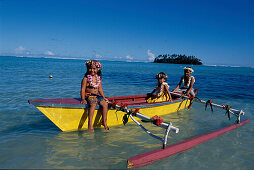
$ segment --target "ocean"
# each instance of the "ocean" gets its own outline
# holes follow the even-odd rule
[[[33,106],[28,104],[28,99],[49,98],[74,98],[79,97],[81,81],[85,73],[86,69],[84,64],[85,60],[67,59],[13,57],[0,56],[0,73],[1,77],[0,88],[0,168],[23,169],[54,169],[58,168],[65,169],[125,169],[127,159],[142,153],[160,148],[162,143],[148,135],[134,123],[110,128],[109,134],[103,129],[95,129],[95,134],[87,131],[69,132],[62,132],[45,116]],[[186,151],[156,162],[140,169],[235,169],[253,169],[254,163],[254,68],[248,67],[213,66],[190,66],[196,71],[192,74],[196,79],[194,87],[199,89],[198,98],[205,100],[212,99],[214,103],[228,105],[236,109],[245,111],[246,115],[242,116],[242,120],[247,119],[252,120],[248,124],[197,146]],[[185,65],[135,62],[106,61],[102,60],[102,79],[105,97],[144,94],[152,91],[156,84],[155,73],[164,72],[169,76],[167,81],[171,90],[177,85],[182,75]],[[214,108],[214,112],[205,109],[204,104],[194,103],[190,110],[184,110],[161,117],[165,120],[172,121],[174,125],[180,128],[180,132],[176,134],[170,133],[168,140],[169,145],[206,133],[234,124],[235,119],[228,120],[224,110]],[[150,124],[146,128],[157,134],[163,133],[164,130]],[[52,75],[52,80],[48,77]]]

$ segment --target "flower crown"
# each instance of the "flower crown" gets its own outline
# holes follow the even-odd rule
[[[188,70],[191,71],[192,74],[194,71],[191,67],[184,67],[184,71]]]
[[[163,78],[167,79],[168,77],[165,73],[161,72],[162,73],[156,74],[156,79],[160,79]]]
[[[99,71],[102,67],[101,63],[97,61],[93,60],[90,60],[85,63],[87,67],[90,67],[94,65]]]

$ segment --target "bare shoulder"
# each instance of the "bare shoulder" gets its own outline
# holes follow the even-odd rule
[[[84,76],[82,80],[82,84],[83,83],[87,82],[87,77]]]

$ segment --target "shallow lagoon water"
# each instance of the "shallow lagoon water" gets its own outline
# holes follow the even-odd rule
[[[44,98],[73,98],[79,96],[81,80],[85,72],[84,61],[80,60],[14,57],[0,57],[0,73],[1,77],[0,106],[0,168],[61,168],[66,169],[75,168],[122,169],[126,168],[126,160],[131,157],[161,147],[160,142],[152,138],[142,131],[139,127],[130,122],[126,126],[110,127],[110,133],[106,132],[102,129],[96,129],[94,134],[86,131],[72,132],[62,132],[39,111],[27,103],[27,99]],[[198,97],[205,100],[212,98],[215,103],[222,104],[228,104],[237,109],[243,109],[247,114],[242,119],[251,119],[250,123],[233,131],[199,145],[191,149],[139,169],[252,169],[254,165],[254,149],[253,145],[254,137],[253,121],[254,115],[254,69],[246,67],[195,66],[192,67],[196,71],[192,74],[196,77],[195,88],[199,89]],[[151,92],[156,84],[155,74],[162,71],[168,74],[168,82],[172,89],[176,86],[182,73],[183,65],[162,64],[150,63],[138,63],[107,61],[101,61],[103,65],[103,88],[106,96],[114,96],[143,94]],[[169,145],[233,124],[235,119],[229,121],[223,110],[217,109],[213,112],[204,110],[204,105],[195,102],[191,111],[184,110],[164,116],[164,120],[172,121],[174,125],[180,128],[180,132],[176,134],[171,133],[168,141]],[[144,125],[156,134],[162,134],[164,130],[149,124]],[[49,75],[53,75],[53,79],[49,79]]]

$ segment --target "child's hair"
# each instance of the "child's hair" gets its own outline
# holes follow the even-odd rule
[[[190,67],[184,67],[184,71],[190,71],[192,73],[195,71]]]
[[[164,72],[160,72],[159,74],[156,74],[156,79],[159,79],[164,78],[166,82],[168,77]]]
[[[102,67],[101,63],[95,60],[88,60],[90,61],[86,61],[85,64],[87,68],[87,72],[85,74],[86,77],[88,74],[88,69],[92,66],[94,65],[94,67],[95,65],[98,70],[97,75],[101,77],[102,75],[101,71]]]

